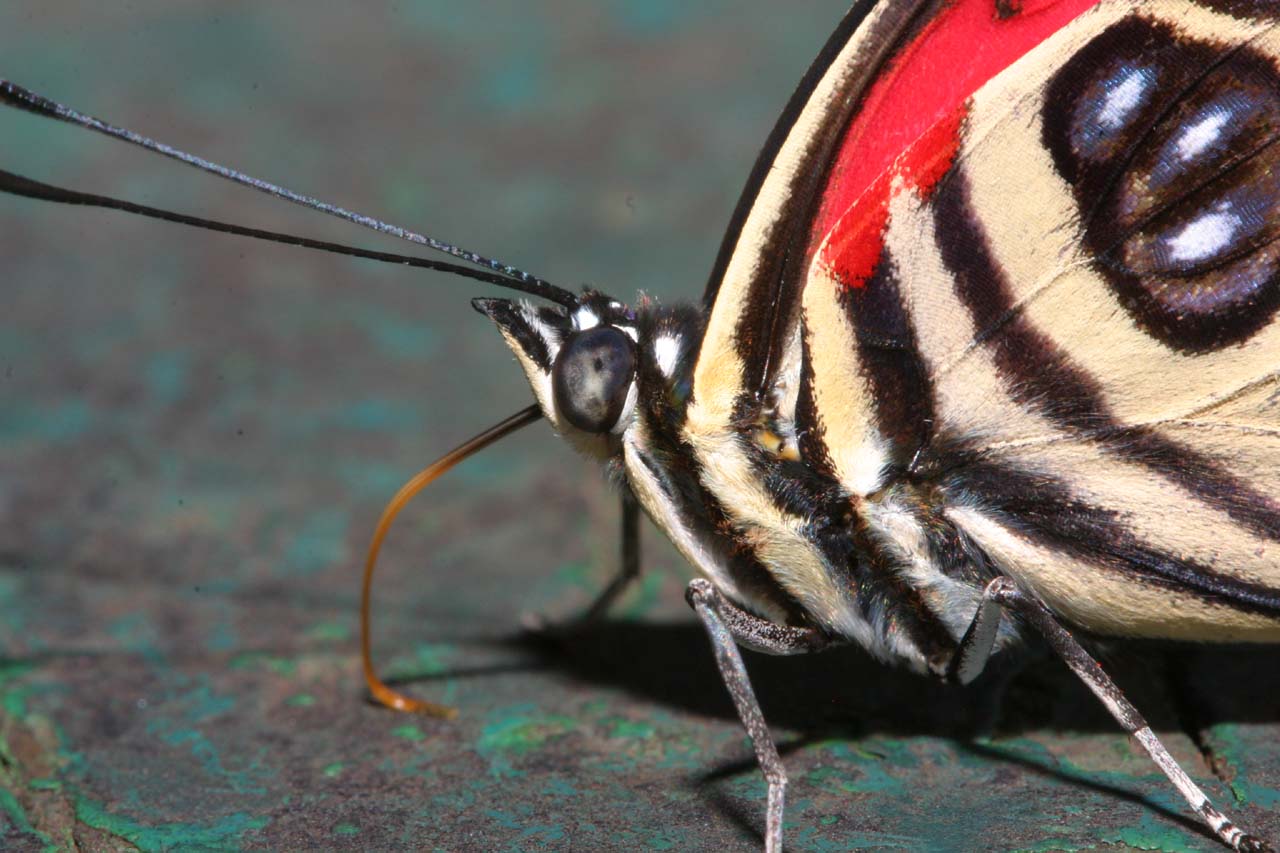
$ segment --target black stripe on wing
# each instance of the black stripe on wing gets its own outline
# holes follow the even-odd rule
[[[896,632],[927,661],[936,662],[948,659],[958,640],[928,604],[923,591],[905,576],[897,559],[871,533],[864,518],[856,510],[856,502],[835,478],[818,473],[807,461],[783,460],[753,443],[744,446],[758,477],[776,508],[801,522],[800,533],[819,553],[833,588],[842,592],[843,605],[859,615],[867,624]],[[957,545],[960,534],[946,522],[930,525],[920,519],[936,570],[947,576],[973,581],[982,564]]]
[[[770,232],[764,245],[748,247],[761,261],[753,275],[735,331],[736,346],[745,366],[743,389],[753,397],[773,387],[779,359],[796,325],[810,257],[812,224],[820,208],[830,170],[851,117],[859,111],[865,90],[878,76],[883,65],[936,15],[945,0],[881,0],[882,13],[844,84],[839,104],[806,141],[803,159],[792,167],[795,179],[777,213],[777,227]],[[785,141],[796,132],[795,126],[814,91],[858,27],[877,4],[863,0],[852,7],[809,70],[778,121],[754,167],[721,246],[704,299],[707,310],[711,308],[746,221]]]
[[[839,301],[855,333],[859,363],[875,403],[876,426],[880,434],[892,444],[890,459],[895,468],[907,469],[931,440],[935,419],[933,381],[920,351],[916,332],[903,297],[892,255],[885,249],[872,277],[861,287],[840,287]]]
[[[742,593],[784,614],[787,625],[800,626],[811,624],[805,609],[773,576],[759,558],[753,546],[733,523],[725,509],[703,485],[695,453],[686,446],[681,446],[656,428],[658,423],[651,421],[650,446],[635,449],[636,456],[659,486],[664,500],[677,510],[684,525],[709,546],[724,544],[723,553],[718,554],[723,568]],[[756,609],[752,600],[737,602],[751,610]]]
[[[1152,585],[1194,594],[1207,601],[1245,611],[1273,615],[1280,614],[1280,590],[1217,573],[1211,566],[1180,558],[1139,541],[1119,513],[1072,497],[1065,484],[1054,478],[998,464],[974,462],[952,471],[945,486],[950,502],[977,507],[1007,527],[1039,545],[1070,558],[1107,568]]]
[[[962,169],[956,168],[939,187],[935,199],[935,233],[943,258],[954,278],[956,292],[972,316],[977,339],[991,355],[1008,394],[1022,406],[1041,415],[1063,431],[1094,442],[1119,459],[1145,466],[1257,535],[1280,542],[1280,504],[1204,456],[1147,428],[1122,423],[1111,412],[1096,381],[1050,338],[1032,325],[1014,298],[1012,287],[991,253],[988,240],[969,201],[968,183]]]
[[[843,48],[852,34],[876,5],[877,0],[858,0],[846,15],[813,62],[793,93],[766,140],[755,162],[729,222],[710,275],[703,299],[703,307],[709,311],[713,304],[745,222],[757,199],[761,186],[772,168],[778,153],[822,77]]]
[[[1276,0],[1198,0],[1198,4],[1212,10],[1225,13],[1239,18],[1263,20],[1280,20],[1280,10],[1277,6]]]

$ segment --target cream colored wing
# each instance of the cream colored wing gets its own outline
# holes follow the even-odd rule
[[[883,507],[910,495],[926,501],[1006,572],[1037,592],[1060,616],[1102,633],[1223,640],[1280,639],[1280,321],[1280,31],[1275,4],[1224,0],[1103,1],[979,90],[956,116],[946,171],[930,185],[901,179],[890,200],[882,251],[872,277],[851,280],[847,255],[869,236],[856,206],[830,232],[814,258],[803,297],[816,430],[838,476],[849,491]],[[878,533],[910,558],[911,535],[882,524]]]

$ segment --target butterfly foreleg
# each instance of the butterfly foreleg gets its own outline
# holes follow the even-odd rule
[[[621,498],[621,547],[619,571],[579,618],[581,622],[589,624],[603,617],[627,588],[639,578],[641,572],[639,533],[640,509],[638,502],[629,489],[624,488]]]
[[[607,585],[581,614],[562,619],[558,617],[548,618],[538,614],[529,613],[521,616],[521,622],[525,629],[540,634],[550,635],[577,627],[593,624],[606,615],[619,598],[639,577],[641,572],[639,531],[640,509],[638,502],[629,489],[624,489],[621,498],[621,548],[619,569]]]
[[[1008,577],[998,577],[986,586],[982,601],[953,661],[952,671],[958,680],[967,683],[980,673],[993,647],[1004,607],[1011,609],[1042,635],[1052,649],[1091,690],[1126,731],[1137,740],[1192,808],[1224,842],[1240,853],[1272,853],[1273,849],[1268,843],[1246,833],[1215,807],[1204,792],[1196,785],[1162,744],[1140,713],[1128,700],[1097,662],[1056,619],[1042,602],[1021,590]]]
[[[787,781],[786,772],[755,695],[738,648],[739,644],[755,650],[777,655],[789,655],[817,651],[831,643],[817,630],[791,628],[763,620],[735,606],[704,579],[694,579],[686,589],[686,598],[701,620],[710,638],[720,674],[752,743],[756,757],[768,784],[768,799],[766,825],[766,853],[781,853],[784,804]]]
[[[1003,605],[990,594],[995,581],[987,587],[976,612],[948,665],[946,675],[947,679],[968,685],[983,672],[994,648],[1003,614]]]

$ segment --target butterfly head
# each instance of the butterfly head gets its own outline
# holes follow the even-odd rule
[[[598,292],[586,291],[572,307],[534,305],[527,302],[487,298],[472,300],[475,307],[494,321],[525,372],[544,414],[557,430],[583,451],[600,459],[616,458],[625,439],[642,418],[649,424],[646,433],[676,418],[688,396],[690,342],[696,339],[702,316],[692,308],[663,308],[645,298],[634,309]]]
[[[559,432],[592,455],[612,456],[634,413],[639,392],[637,386],[640,334],[636,313],[621,303],[595,291],[586,291],[573,308],[538,306],[524,302],[486,298],[472,300],[475,308],[493,319],[525,372],[543,412]]]

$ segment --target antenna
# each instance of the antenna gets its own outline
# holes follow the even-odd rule
[[[482,280],[542,297],[569,307],[576,305],[576,297],[571,292],[515,267],[454,245],[317,199],[221,165],[80,112],[6,80],[0,79],[0,103],[95,131],[165,156],[206,172],[285,200],[431,249],[489,270],[496,275]],[[174,222],[345,254],[442,270],[459,274],[462,268],[451,265],[431,266],[429,261],[369,251],[200,219],[118,200],[60,189],[6,172],[5,184],[0,190],[43,200],[110,208]]]

